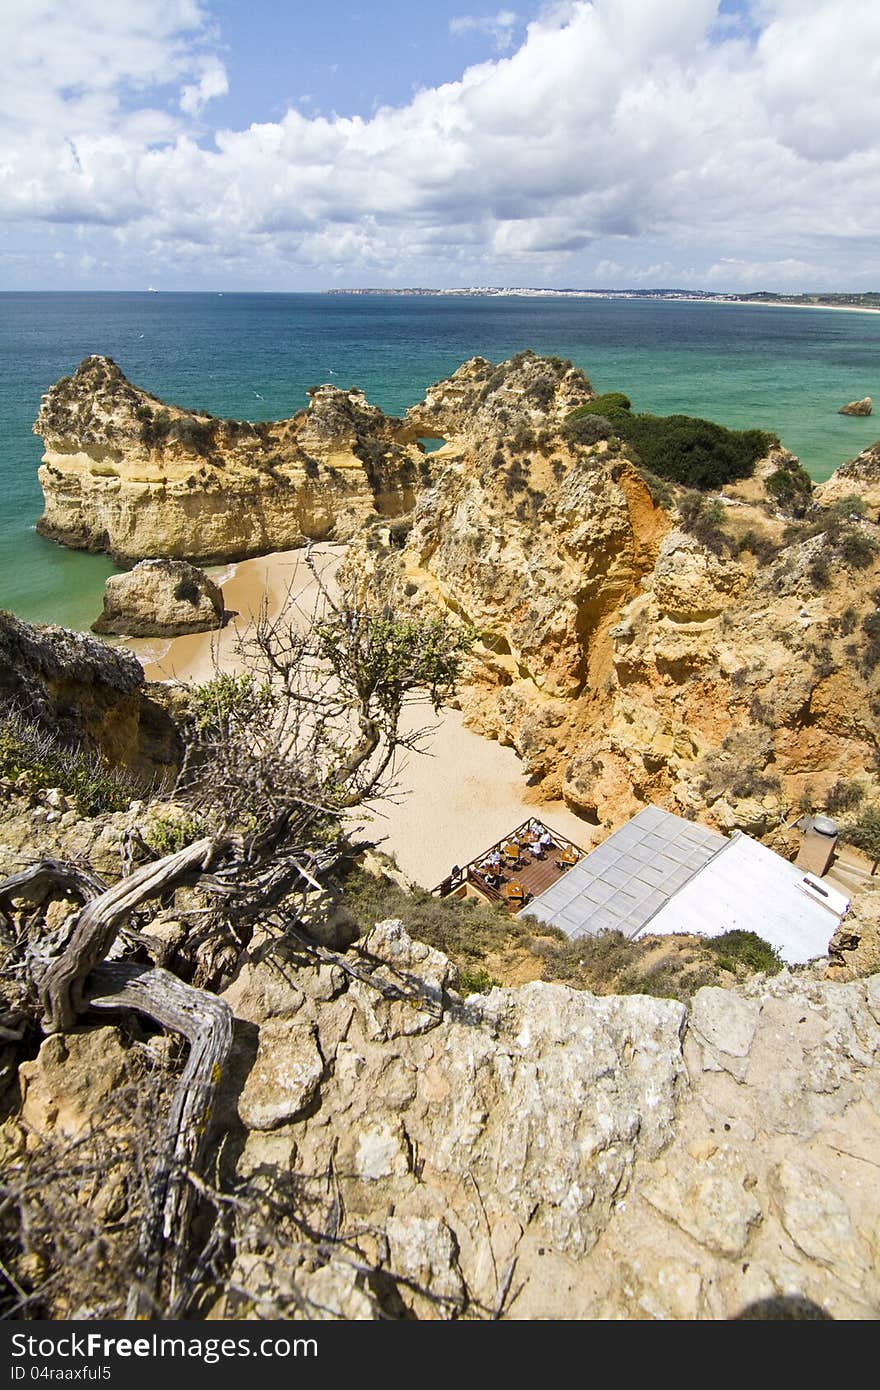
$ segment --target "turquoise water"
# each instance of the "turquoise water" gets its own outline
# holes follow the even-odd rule
[[[430,383],[448,375],[466,358],[478,353],[498,361],[525,347],[570,358],[587,372],[597,390],[625,390],[636,409],[701,415],[735,428],[757,426],[775,430],[817,481],[880,436],[879,422],[838,416],[839,405],[868,394],[880,401],[880,315],[677,301],[224,294],[0,294],[0,605],[25,617],[85,628],[100,611],[103,580],[113,567],[105,558],[69,552],[38,537],[32,528],[43,507],[36,475],[42,445],[30,432],[42,392],[92,351],[112,356],[133,382],[168,400],[223,416],[257,420],[285,417],[305,405],[308,386],[326,381],[363,387],[369,399],[394,414],[419,399]]]

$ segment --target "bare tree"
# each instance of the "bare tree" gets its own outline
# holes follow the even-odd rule
[[[400,721],[408,705],[427,702],[436,712],[454,688],[470,638],[443,618],[400,617],[390,606],[378,611],[355,592],[332,596],[309,559],[319,594],[315,609],[304,615],[292,593],[277,619],[264,606],[253,630],[238,640],[244,673],[222,674],[192,692],[185,755],[173,797],[204,833],[160,857],[137,834],[129,839],[127,873],[109,886],[88,866],[42,860],[0,883],[0,924],[7,938],[2,978],[7,1005],[0,1023],[9,1041],[23,1040],[39,1015],[43,1033],[69,1030],[88,1012],[134,1011],[189,1040],[188,1060],[170,1105],[144,1211],[129,1316],[152,1316],[158,1307],[176,1307],[188,1255],[187,1231],[195,1186],[180,1175],[198,1173],[211,1105],[232,1044],[232,1014],[212,990],[232,971],[260,921],[307,941],[311,905],[324,904],[335,866],[350,849],[348,830],[353,810],[391,793],[399,756],[423,746],[427,729],[405,732]],[[159,904],[183,886],[197,886],[205,901],[195,917],[193,980],[183,980],[157,964],[155,943],[142,931]],[[45,906],[64,895],[78,903],[60,929],[46,930]]]

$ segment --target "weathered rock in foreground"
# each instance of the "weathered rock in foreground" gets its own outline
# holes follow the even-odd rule
[[[110,576],[105,584],[103,613],[92,626],[94,633],[138,637],[169,637],[218,629],[224,621],[223,591],[201,570],[185,562],[158,558],[140,562],[129,572]]]
[[[880,1190],[871,1175],[880,1130],[880,978],[837,986],[805,973],[758,980],[741,994],[714,988],[699,991],[690,1014],[673,1000],[593,996],[539,983],[437,1006],[437,987],[450,979],[443,956],[411,942],[398,923],[383,923],[363,943],[379,974],[425,991],[425,1006],[389,1001],[325,965],[265,994],[259,966],[248,970],[225,995],[241,1018],[259,1027],[260,1045],[246,1087],[260,1086],[260,1113],[291,1114],[268,1134],[252,1128],[238,1164],[241,1175],[287,1168],[316,1175],[333,1168],[351,1228],[372,1228],[403,1303],[420,1317],[483,1315],[499,1307],[513,1318],[726,1318],[758,1300],[801,1296],[836,1317],[875,1317],[880,1311]],[[245,1293],[224,1306],[240,1316],[260,1307],[255,1270],[242,1266],[235,1281]],[[275,1082],[268,1064],[286,1030],[295,1052],[290,1081]],[[320,1055],[322,1076],[307,1108],[286,1098],[316,1071],[307,1058]],[[264,1296],[274,1277],[271,1251],[259,1265]]]
[[[860,400],[851,402],[843,406],[839,409],[838,413],[844,415],[860,417],[866,417],[872,415],[872,398],[868,396]]]
[[[237,1201],[251,1182],[269,1193],[294,1189],[314,1240],[239,1242],[226,1293],[210,1312],[220,1317],[457,1317],[669,1319],[729,1319],[763,1299],[840,1318],[876,1318],[880,1312],[880,1187],[874,1179],[880,1128],[880,978],[835,985],[808,971],[757,980],[740,992],[703,988],[689,1011],[672,1000],[594,996],[541,982],[460,1000],[452,991],[454,973],[443,955],[410,940],[399,922],[385,922],[368,935],[359,964],[379,984],[393,983],[409,997],[389,998],[332,964],[279,968],[260,950],[223,995],[238,1016],[238,1049],[216,1120],[220,1152],[235,1155]],[[48,1039],[23,1072],[25,1114],[34,1126],[86,1123],[83,1082],[104,1050],[114,1079],[121,1069],[120,1049],[104,1028],[100,1049],[89,1032]],[[334,1237],[319,1248],[316,1233],[332,1228]]]
[[[38,726],[66,743],[100,749],[111,763],[120,763],[135,771],[159,774],[176,768],[182,750],[176,725],[166,708],[167,694],[163,686],[145,683],[143,669],[132,653],[113,649],[88,636],[54,626],[35,626],[0,612],[0,706],[8,704]]]

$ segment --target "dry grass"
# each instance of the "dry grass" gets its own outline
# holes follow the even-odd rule
[[[648,937],[633,943],[614,931],[572,942],[560,932],[535,920],[510,918],[503,908],[452,898],[440,899],[420,890],[410,894],[392,880],[352,868],[345,879],[345,904],[363,932],[383,918],[400,918],[412,936],[445,953],[460,970],[462,990],[486,990],[494,984],[519,985],[537,978],[600,994],[636,993],[687,1000],[703,985],[729,985],[758,971],[774,974],[781,965],[768,945],[750,933],[731,933],[711,941],[696,937]]]

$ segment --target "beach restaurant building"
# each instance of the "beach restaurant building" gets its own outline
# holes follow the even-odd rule
[[[506,902],[512,911],[560,929],[572,940],[616,930],[632,941],[645,936],[680,934],[714,937],[733,930],[752,931],[772,945],[787,964],[800,964],[827,954],[830,941],[849,907],[849,899],[831,884],[738,831],[729,837],[650,805],[587,854],[537,821],[527,822],[462,870],[457,866],[436,892]]]

